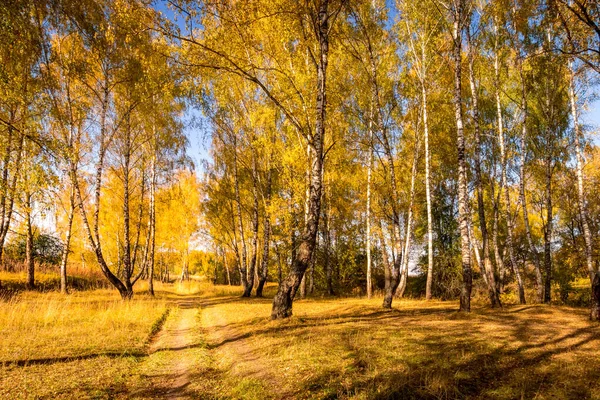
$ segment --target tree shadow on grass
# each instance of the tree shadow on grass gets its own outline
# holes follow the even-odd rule
[[[63,363],[82,360],[85,360],[103,357],[112,358],[124,358],[126,357],[141,358],[149,356],[146,352],[136,351],[128,351],[112,352],[108,352],[103,352],[80,355],[76,355],[60,357],[53,357],[32,359],[10,360],[0,362],[0,364],[6,367],[15,366],[23,367],[21,366],[42,365],[49,365],[57,363]]]
[[[377,360],[381,357],[381,349],[367,348],[353,349],[349,347],[347,354],[351,361],[344,370],[334,369],[325,370],[313,377],[300,387],[297,393],[311,392],[316,394],[315,398],[345,398],[360,394],[361,398],[380,399],[498,398],[588,398],[600,396],[600,371],[596,366],[599,353],[588,354],[590,348],[597,349],[600,342],[600,329],[595,324],[565,331],[567,327],[547,326],[549,339],[522,342],[518,334],[531,325],[529,320],[515,320],[507,313],[499,313],[495,319],[503,323],[506,334],[506,344],[490,343],[483,328],[476,328],[477,316],[470,317],[465,323],[446,326],[433,330],[424,337],[413,338],[410,334],[398,336],[398,340],[403,340],[406,348],[420,349],[412,355],[389,354],[392,367],[382,369]],[[398,320],[383,330],[394,340],[398,328],[407,334],[418,327],[417,321],[406,323],[404,314],[396,314]]]
[[[590,348],[596,349],[600,343],[600,326],[585,323],[585,313],[539,306],[507,307],[501,310],[477,309],[471,314],[458,313],[451,304],[417,308],[403,308],[386,311],[370,306],[349,305],[285,321],[273,321],[260,317],[213,327],[221,333],[222,339],[208,344],[210,350],[255,337],[251,345],[245,344],[248,362],[252,363],[255,355],[270,351],[267,339],[274,336],[284,344],[310,337],[316,352],[333,351],[326,345],[341,346],[347,359],[343,366],[333,364],[331,368],[315,366],[313,375],[292,385],[292,396],[311,398],[345,398],[357,395],[368,399],[511,398],[587,398],[600,395],[600,370],[595,365],[599,355],[595,350],[587,358]],[[377,335],[361,347],[354,347],[347,338],[358,334],[368,337],[370,330]],[[576,312],[571,318],[572,326],[554,319],[554,312],[564,318]],[[386,356],[384,347],[395,341],[402,343],[404,347],[390,347]],[[330,335],[329,341],[319,342],[320,337]]]

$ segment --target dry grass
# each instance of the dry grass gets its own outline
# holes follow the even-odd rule
[[[0,369],[0,398],[162,398],[173,379],[173,364],[185,357],[189,362],[189,385],[182,389],[190,398],[217,399],[411,399],[475,398],[480,399],[534,398],[539,399],[600,398],[600,326],[587,321],[587,309],[537,305],[511,306],[499,311],[477,306],[470,315],[456,313],[457,304],[452,302],[405,300],[395,302],[393,312],[380,309],[381,299],[312,299],[294,302],[294,317],[284,321],[270,321],[271,299],[240,299],[238,288],[215,286],[201,280],[178,285],[157,285],[158,300],[151,300],[140,293],[133,302],[121,302],[113,292],[98,291],[61,297],[57,294],[25,294],[9,303],[0,304],[0,357],[4,360],[96,354],[111,351],[134,354],[145,349],[144,344],[152,326],[172,301],[185,308],[198,308],[198,327],[192,330],[193,344],[184,348],[165,349],[150,356],[103,356],[22,366],[11,364]],[[175,322],[178,314],[175,309],[166,322],[167,329]],[[275,287],[269,286],[267,294],[273,294]]]
[[[99,271],[90,269],[70,268],[67,282],[71,291],[85,291],[99,289],[105,289],[112,288],[110,284]],[[26,271],[14,272],[0,271],[0,280],[3,292],[17,292],[26,290]],[[60,278],[56,271],[42,270],[44,271],[36,271],[35,277],[36,289],[41,292],[52,291],[58,291],[60,287]]]
[[[104,289],[84,292],[74,292],[66,296],[53,292],[21,292],[6,301],[0,301],[0,394],[0,398],[57,398],[110,397],[121,390],[125,378],[131,374],[132,369],[146,353],[146,346],[154,326],[166,312],[169,302],[166,298],[152,299],[139,292],[132,301],[122,301],[116,291]]]
[[[381,299],[307,300],[295,302],[294,317],[287,321],[270,321],[267,317],[270,311],[270,301],[231,299],[227,302],[205,308],[202,313],[202,323],[219,370],[223,372],[222,380],[228,383],[224,398],[287,398],[302,399],[345,398],[359,399],[454,398],[508,399],[517,398],[600,398],[600,370],[596,367],[600,356],[600,326],[587,322],[587,310],[537,305],[529,306],[510,306],[501,311],[478,308],[470,316],[456,313],[457,304],[451,302],[395,301],[395,310],[387,312],[380,309]]]

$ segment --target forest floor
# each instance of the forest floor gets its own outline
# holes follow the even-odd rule
[[[204,286],[193,287],[161,287],[156,300],[139,293],[133,301],[123,303],[110,291],[81,292],[62,297],[56,293],[25,293],[18,298],[0,303],[0,398],[265,399],[427,399],[464,398],[491,399],[571,399],[600,398],[600,325],[588,322],[586,309],[542,305],[506,306],[502,311],[477,306],[469,316],[456,312],[457,304],[452,302],[409,300],[396,300],[392,312],[380,309],[381,299],[335,298],[315,298],[294,302],[294,317],[284,321],[270,321],[270,299],[241,299],[236,288]]]

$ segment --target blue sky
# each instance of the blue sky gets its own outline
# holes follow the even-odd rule
[[[202,174],[203,170],[203,162],[209,159],[209,127],[205,126],[196,126],[199,124],[195,124],[185,129],[189,142],[188,150],[188,156],[193,160],[198,174]],[[589,111],[582,111],[581,120],[580,122],[590,127],[592,132],[597,132],[591,138],[597,145],[600,141],[600,137],[597,133],[600,126],[600,99],[588,104]],[[196,110],[187,110],[190,113],[200,117],[200,112]]]
[[[188,152],[188,156],[193,160],[196,167],[196,171],[200,174],[203,170],[203,162],[209,158],[209,149],[210,143],[208,138],[210,137],[208,125],[198,126],[201,124],[194,124],[189,126],[185,130],[189,141]],[[589,126],[593,132],[597,132],[600,125],[600,99],[587,104],[588,110],[581,110],[580,122]],[[168,17],[172,19],[175,15],[172,11],[167,8],[164,1],[158,1],[154,7]],[[395,3],[394,0],[385,0],[390,12],[390,19],[394,19],[396,15]],[[187,114],[192,116],[198,119],[202,119],[201,113],[197,110],[189,109]],[[592,139],[597,143],[600,141],[599,135],[594,135]],[[178,23],[183,29],[183,21],[179,17]]]

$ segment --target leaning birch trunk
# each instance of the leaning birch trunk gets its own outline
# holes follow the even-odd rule
[[[13,136],[12,119],[12,114],[11,112],[10,124],[8,130],[4,154],[2,161],[2,171],[0,185],[0,252],[0,265],[4,264],[3,263],[4,233],[4,229],[7,211],[6,208],[8,195],[9,179],[9,165],[11,157]]]
[[[74,188],[71,184],[71,193],[69,199],[69,211],[67,223],[67,228],[65,236],[64,247],[62,253],[60,267],[60,290],[62,294],[67,294],[68,290],[67,283],[67,269],[68,257],[70,250],[70,245],[72,233],[72,228],[75,210]]]
[[[507,230],[506,245],[508,249],[510,262],[517,281],[519,296],[519,300],[520,304],[525,304],[526,302],[523,284],[519,268],[516,261],[513,243],[513,227],[511,213],[510,214],[511,203],[506,171],[508,162],[506,152],[504,136],[503,117],[500,93],[499,62],[498,55],[497,36],[498,32],[496,22],[494,28],[496,33],[494,65],[495,77],[494,82],[497,119],[497,123],[498,141],[500,150],[501,164],[501,179],[502,183],[499,189],[500,193],[504,189],[504,197],[505,203],[504,212],[504,216],[507,226]],[[501,206],[499,201],[499,207]]]
[[[259,206],[257,182],[258,180],[256,154],[253,158],[252,178],[253,184],[252,188],[253,200],[252,227],[253,227],[252,233],[253,233],[251,244],[252,250],[249,266],[247,273],[247,285],[242,296],[243,297],[250,297],[253,289],[255,278],[255,273],[258,255],[258,242],[259,220]]]
[[[17,150],[15,162],[15,169],[11,183],[9,179],[5,182],[9,187],[6,193],[8,194],[8,198],[3,197],[2,213],[2,217],[0,221],[0,264],[2,261],[2,256],[5,243],[12,219],[12,214],[14,210],[14,205],[16,194],[17,184],[20,177],[20,168],[19,168],[23,155],[24,139],[24,135],[21,136]]]
[[[233,163],[234,175],[234,192],[236,204],[237,220],[241,244],[240,273],[241,282],[243,289],[244,296],[248,289],[247,264],[247,250],[244,232],[242,213],[241,201],[239,187],[239,180],[237,162],[237,139],[234,133],[233,137],[234,147]]]
[[[7,207],[9,194],[9,165],[11,160],[13,133],[12,123],[13,117],[11,112],[10,123],[12,124],[8,127],[8,131],[4,155],[2,162],[2,172],[0,184],[0,207],[1,211],[0,214],[0,265],[4,264],[3,263],[4,246],[6,235],[10,221],[8,217]],[[15,169],[15,173],[19,170]]]
[[[493,203],[493,216],[492,239],[494,253],[494,257],[498,274],[498,279],[496,282],[498,294],[502,292],[505,278],[505,270],[504,260],[500,251],[498,236],[499,232],[499,214],[500,192],[496,196],[495,185],[495,176],[492,176],[491,189],[491,196]]]
[[[325,126],[327,102],[326,96],[327,92],[326,88],[329,44],[329,19],[328,0],[323,0],[319,7],[318,14],[314,16],[315,26],[315,31],[319,44],[319,51],[317,62],[316,119],[310,145],[312,147],[311,168],[312,173],[311,180],[309,202],[309,215],[308,222],[304,228],[299,248],[295,258],[292,263],[288,277],[282,282],[274,299],[271,317],[275,319],[286,318],[292,315],[293,292],[297,289],[312,258],[317,236],[321,205],[321,198],[323,182],[323,150],[325,134]]]
[[[583,167],[584,161],[581,146],[581,142],[582,134],[579,125],[575,89],[575,80],[572,61],[570,66],[571,72],[569,90],[569,97],[574,128],[574,132],[576,159],[578,202],[583,229],[585,245],[586,266],[589,274],[592,294],[590,315],[590,319],[596,321],[600,320],[600,297],[594,295],[599,289],[594,287],[597,273],[593,265],[592,248],[593,244],[591,231],[589,226],[586,199],[587,196],[585,191]]]
[[[98,140],[98,159],[95,167],[94,186],[94,208],[92,218],[92,225],[88,219],[87,213],[84,203],[84,197],[77,176],[77,167],[73,161],[70,162],[69,171],[72,185],[74,185],[77,198],[77,204],[83,223],[88,242],[94,253],[104,275],[109,281],[120,293],[122,299],[127,300],[132,298],[133,293],[110,269],[103,255],[101,245],[99,223],[101,191],[102,191],[102,182],[105,158],[107,150],[106,145],[107,133],[106,120],[108,112],[108,104],[110,92],[108,78],[109,77],[105,76],[100,116],[100,130]]]
[[[399,203],[398,198],[394,160],[389,139],[387,130],[380,123],[381,129],[382,141],[389,170],[391,203],[392,213],[392,232],[391,236],[392,244],[392,254],[394,257],[394,248],[396,252],[393,262],[390,266],[389,280],[386,284],[383,301],[382,305],[384,309],[391,309],[393,299],[400,281],[400,271],[402,267],[401,256],[402,248],[400,220],[400,214],[398,208]],[[375,97],[379,106],[379,98],[376,85],[374,85]],[[380,110],[378,107],[378,122],[382,119]]]
[[[32,195],[29,193],[25,193],[25,208],[26,230],[26,257],[27,279],[27,287],[31,289],[35,288],[35,273],[33,233],[32,223],[31,218],[32,208],[32,204],[31,199]]]
[[[393,156],[391,152],[391,148],[385,130],[382,130],[383,141],[390,175],[390,185],[392,208],[392,245],[396,250],[396,255],[393,262],[390,266],[389,283],[386,285],[382,307],[386,309],[391,309],[392,301],[397,289],[399,283],[401,264],[401,255],[400,215],[398,209],[398,202],[396,182],[395,171]]]
[[[496,283],[494,267],[491,262],[489,236],[485,209],[483,183],[481,166],[482,150],[481,130],[480,126],[478,100],[479,99],[476,82],[475,82],[473,53],[470,33],[470,29],[467,29],[469,77],[470,86],[472,98],[472,108],[474,123],[476,151],[475,152],[475,174],[477,197],[477,207],[479,220],[479,224],[482,238],[483,262],[483,273],[488,288],[488,292],[492,308],[501,307],[501,303],[498,294]]]
[[[261,264],[259,280],[258,285],[256,291],[256,297],[263,297],[263,290],[267,280],[268,276],[269,247],[270,239],[270,220],[268,214],[264,217],[264,227],[263,246],[263,250]]]
[[[391,249],[392,245],[388,246],[388,244],[385,238],[385,232],[383,222],[380,218],[379,224],[380,226],[379,233],[380,245],[382,250],[382,254],[384,271],[384,293],[386,293],[391,285],[391,270],[393,262],[393,253],[392,255],[392,259],[391,263],[388,251],[388,247]]]
[[[463,281],[461,289],[460,300],[460,311],[470,312],[470,305],[472,285],[472,274],[469,245],[468,222],[469,217],[467,204],[468,198],[466,155],[462,105],[462,84],[461,80],[462,66],[462,34],[464,14],[464,0],[457,0],[456,8],[453,11],[453,26],[452,30],[453,46],[452,58],[454,69],[454,80],[453,103],[454,108],[457,132],[458,174],[458,201],[459,223],[461,242],[461,257]]]
[[[264,233],[263,238],[263,251],[261,263],[259,282],[256,291],[256,297],[263,297],[263,289],[268,277],[268,269],[270,237],[271,231],[270,215],[272,183],[272,169],[271,165],[272,159],[272,152],[269,158],[269,163],[266,182],[265,195]],[[272,140],[272,147],[274,144],[274,140]]]
[[[232,232],[233,236],[232,243],[232,247],[234,251],[235,261],[235,265],[237,266],[240,277],[240,284],[244,289],[244,285],[241,277],[242,275],[242,266],[239,248],[239,242],[237,236],[237,225],[234,208],[233,204],[231,202],[230,206],[231,210],[232,224]]]
[[[407,220],[405,242],[403,253],[403,262],[400,281],[398,291],[398,297],[402,297],[405,291],[407,285],[410,256],[412,234],[413,218],[413,209],[415,193],[415,181],[417,172],[418,156],[419,149],[418,148],[419,144],[418,141],[415,145],[415,151],[412,168],[409,206]]]

